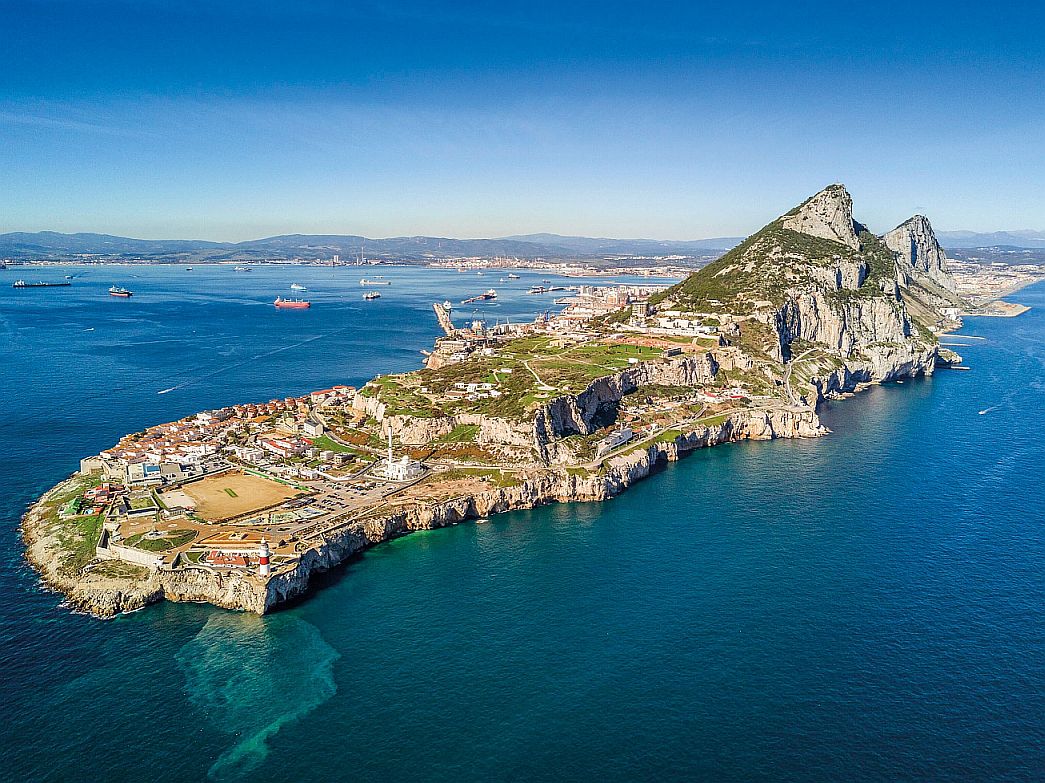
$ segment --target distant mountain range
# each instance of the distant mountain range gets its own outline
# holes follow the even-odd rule
[[[707,260],[717,257],[738,244],[743,237],[723,237],[695,240],[609,239],[540,233],[487,239],[460,239],[420,236],[371,239],[356,235],[284,235],[233,243],[192,240],[148,240],[93,233],[62,233],[45,231],[0,233],[0,260],[122,260],[137,259],[172,263],[241,260],[326,260],[337,254],[346,262],[364,254],[367,259],[414,261],[500,256],[557,261],[676,256]],[[1045,232],[1021,230],[984,233],[965,231],[937,232],[938,241],[947,249],[993,247],[1045,249]]]
[[[969,231],[940,231],[935,233],[943,248],[969,248],[1008,247],[1016,249],[1038,249],[1045,248],[1045,231],[1023,230],[1014,230],[982,233]]]
[[[144,240],[95,233],[15,232],[0,235],[0,259],[19,260],[47,259],[66,260],[140,259],[172,262],[242,260],[326,260],[337,254],[344,262],[360,257],[420,261],[451,258],[508,256],[524,259],[570,260],[626,256],[658,256],[675,255],[705,258],[720,255],[743,239],[731,237],[690,241],[607,239],[540,234],[489,239],[457,239],[421,236],[372,239],[354,235],[284,235],[236,243],[227,243],[196,240]]]

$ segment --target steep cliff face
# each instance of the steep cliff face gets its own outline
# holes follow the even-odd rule
[[[816,194],[782,219],[784,228],[814,237],[840,243],[854,250],[860,249],[860,242],[853,219],[851,196],[842,184],[833,184]]]
[[[739,342],[756,355],[770,356],[779,366],[764,369],[778,373],[799,354],[806,355],[819,349],[829,354],[832,374],[841,363],[850,368],[824,384],[832,390],[872,380],[888,380],[915,372],[931,373],[939,356],[930,329],[946,319],[942,312],[957,300],[944,286],[951,284],[944,270],[945,257],[925,217],[916,216],[879,239],[852,218],[852,199],[842,185],[829,186],[755,234],[725,256],[671,289],[664,298],[670,305],[699,312],[728,312],[731,317],[753,319],[769,325],[776,339],[761,337],[756,330],[741,331]]]
[[[550,401],[537,410],[532,425],[532,443],[540,458],[545,461],[569,460],[569,454],[558,454],[551,445],[557,439],[576,434],[588,435],[616,421],[620,402],[624,396],[644,385],[654,384],[668,386],[691,387],[712,382],[720,367],[711,352],[694,356],[685,356],[666,361],[644,362],[624,371],[594,380],[580,394],[560,396]]]
[[[903,343],[870,346],[862,351],[859,357],[851,358],[840,366],[826,365],[812,376],[810,383],[816,393],[813,405],[831,395],[855,392],[866,384],[887,382],[933,374],[938,365],[946,366],[949,362],[941,359],[939,346],[908,340]],[[959,362],[960,357],[954,356]]]
[[[896,253],[898,262],[902,271],[920,273],[925,275],[949,289],[954,291],[954,283],[946,271],[946,255],[938,242],[928,219],[920,215],[916,215],[885,234],[882,238],[887,247]]]
[[[492,489],[353,523],[326,535],[321,543],[305,552],[296,569],[272,577],[266,585],[262,606],[257,603],[257,592],[244,596],[248,603],[239,608],[262,613],[306,592],[314,574],[336,567],[354,555],[374,545],[415,531],[444,527],[468,519],[511,510],[529,508],[554,502],[601,501],[615,496],[649,475],[658,463],[675,460],[696,449],[732,441],[821,436],[827,432],[811,409],[782,407],[777,409],[737,411],[715,427],[698,427],[671,440],[653,443],[614,458],[599,472],[579,474],[561,469],[536,469],[516,486]]]
[[[775,313],[774,324],[780,339],[779,353],[782,359],[790,358],[790,344],[797,339],[820,344],[848,356],[861,347],[882,342],[900,343],[909,339],[912,329],[910,319],[901,301],[888,296],[854,297],[835,299],[820,291],[801,292],[787,300],[782,308]]]

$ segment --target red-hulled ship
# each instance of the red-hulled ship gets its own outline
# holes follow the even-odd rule
[[[311,305],[309,301],[297,299],[285,299],[281,297],[277,297],[274,302],[275,307],[281,309],[308,309]]]

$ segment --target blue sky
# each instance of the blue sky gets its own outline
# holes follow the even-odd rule
[[[0,2],[0,231],[44,229],[235,240],[289,232],[490,236],[541,231],[620,237],[693,238],[748,233],[829,182],[844,181],[856,199],[858,216],[876,230],[886,230],[916,211],[928,214],[938,229],[1045,229],[1044,12],[936,3],[729,3],[403,2],[181,2],[98,0]]]

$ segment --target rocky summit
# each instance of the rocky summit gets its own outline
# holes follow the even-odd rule
[[[797,208],[783,217],[782,222],[784,228],[810,236],[838,242],[854,250],[859,250],[860,242],[852,215],[852,198],[843,185],[837,183],[827,187],[810,198]]]
[[[718,317],[766,375],[781,383],[786,375],[787,394],[814,400],[823,394],[850,390],[855,382],[882,382],[913,374],[934,372],[935,367],[957,361],[953,353],[939,348],[935,333],[956,326],[956,314],[947,308],[961,303],[945,270],[946,259],[926,218],[917,216],[880,238],[853,219],[851,197],[842,184],[832,184],[743,241],[739,246],[665,293],[659,306]]]

